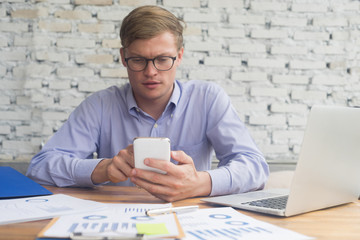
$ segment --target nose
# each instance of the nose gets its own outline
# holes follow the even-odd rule
[[[158,71],[155,67],[152,61],[150,60],[148,60],[148,63],[146,67],[143,71],[146,76],[153,76],[157,74],[158,72]]]

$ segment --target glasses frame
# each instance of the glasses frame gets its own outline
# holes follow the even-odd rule
[[[175,57],[167,56],[158,56],[156,57],[151,59],[143,57],[129,57],[124,59],[127,64],[127,66],[131,71],[135,72],[139,72],[143,71],[147,68],[148,64],[149,60],[150,61],[152,62],[154,67],[159,71],[169,71],[174,65],[174,63],[177,58],[175,55]],[[161,57],[167,57],[171,59],[172,59],[172,64],[169,69],[165,70],[161,70],[157,68],[155,64],[155,60]],[[141,59],[143,59],[147,62],[142,70],[134,70],[129,66],[128,61],[132,59],[136,59],[136,58]]]

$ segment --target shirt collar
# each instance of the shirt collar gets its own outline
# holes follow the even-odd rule
[[[179,81],[175,80],[174,83],[174,87],[173,92],[167,105],[165,111],[166,111],[171,104],[173,104],[175,109],[180,99],[181,93],[181,85]],[[128,111],[130,112],[139,110],[139,108],[136,103],[131,86],[129,83],[127,83],[126,96]]]

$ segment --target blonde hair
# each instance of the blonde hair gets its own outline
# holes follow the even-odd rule
[[[123,19],[120,31],[120,36],[122,47],[127,48],[134,41],[138,39],[149,39],[154,37],[164,32],[169,32],[173,34],[175,38],[175,42],[179,51],[183,45],[183,29],[182,20],[178,19],[174,14],[163,8],[156,6],[143,6],[137,8],[132,11]]]

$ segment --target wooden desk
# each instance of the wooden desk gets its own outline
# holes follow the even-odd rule
[[[360,200],[358,202],[318,211],[287,218],[276,217],[244,211],[239,211],[247,215],[266,222],[319,239],[329,240],[333,239],[360,240]],[[60,193],[84,199],[93,200],[108,203],[164,203],[164,202],[152,196],[143,190],[137,188],[129,187],[102,186],[94,189],[78,188],[67,188],[45,187],[56,194]],[[40,230],[47,225],[50,220],[42,220],[23,223],[3,225],[0,225],[0,239],[13,240],[34,240]],[[193,198],[172,203],[175,206],[198,205],[202,208],[212,207],[211,205],[200,201],[200,198]]]

